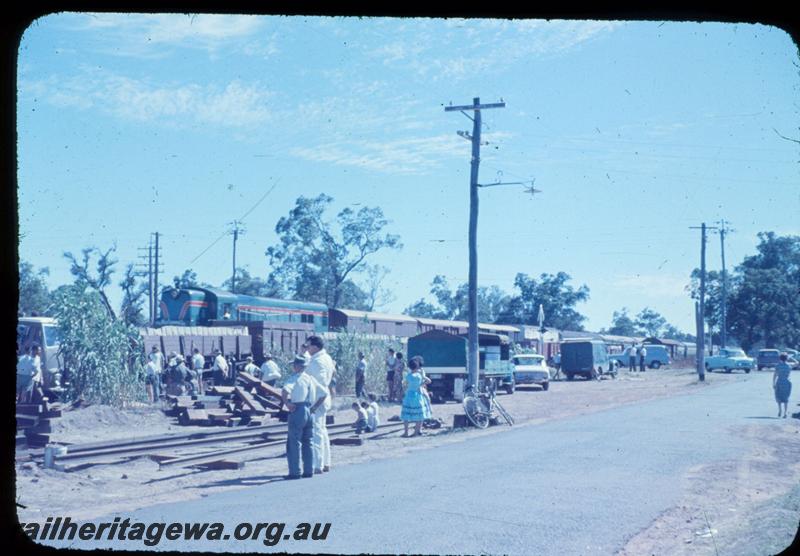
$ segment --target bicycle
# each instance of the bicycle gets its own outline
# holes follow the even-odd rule
[[[474,385],[470,385],[465,392],[464,398],[462,403],[464,408],[465,413],[470,422],[478,428],[483,429],[488,427],[492,418],[495,417],[495,411],[504,419],[509,426],[514,425],[514,419],[496,399],[496,383],[491,379],[488,386],[481,389],[476,388]]]

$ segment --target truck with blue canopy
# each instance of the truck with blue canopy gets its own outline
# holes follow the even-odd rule
[[[431,330],[408,339],[408,357],[421,356],[424,361],[424,370],[431,383],[427,386],[433,401],[442,402],[449,400],[461,401],[468,383],[467,357],[468,349],[467,334],[456,335],[440,330]],[[514,367],[510,360],[510,346],[508,337],[504,335],[484,333],[479,333],[479,381],[494,380],[497,386],[505,389],[509,394],[514,392]]]

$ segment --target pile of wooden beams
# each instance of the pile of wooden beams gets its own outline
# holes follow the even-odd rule
[[[46,397],[37,403],[21,404],[16,404],[16,446],[26,445],[33,448],[45,446],[49,442],[52,429],[50,420],[61,417],[61,405],[57,403],[50,404]]]
[[[180,425],[225,426],[250,425],[260,425],[268,422],[272,419],[284,420],[286,412],[282,403],[280,390],[263,382],[249,373],[239,372],[237,386],[212,386],[205,395],[181,396],[166,396],[172,408],[167,413],[176,416]]]

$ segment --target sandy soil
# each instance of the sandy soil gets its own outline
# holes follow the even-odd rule
[[[251,454],[244,469],[212,471],[187,468],[159,470],[157,463],[143,457],[112,465],[99,465],[71,472],[44,469],[33,462],[17,462],[16,495],[20,521],[42,521],[50,516],[67,515],[74,519],[88,519],[116,512],[123,512],[154,504],[200,498],[216,492],[253,486],[280,479],[287,472],[283,448],[268,448]],[[710,374],[704,383],[699,383],[690,369],[663,369],[640,374],[623,372],[617,380],[560,382],[554,381],[547,392],[534,387],[519,390],[513,395],[500,395],[499,400],[515,418],[518,426],[528,426],[646,400],[684,394],[741,379],[744,375]],[[187,432],[201,427],[182,427],[152,407],[121,411],[106,407],[89,407],[65,413],[54,425],[53,441],[84,442],[158,434]],[[427,430],[421,438],[401,438],[402,430],[368,440],[361,446],[333,446],[334,473],[337,466],[391,457],[452,442],[462,442],[476,435],[493,434],[505,427],[491,427],[486,430],[451,430],[453,414],[462,413],[461,404],[434,405],[434,416],[442,419],[446,426],[438,430]],[[352,422],[351,398],[343,397],[335,400],[334,416],[337,423]],[[381,419],[384,424],[401,409],[397,404],[383,404]],[[657,534],[630,540],[643,547],[658,540]],[[709,517],[717,528],[722,527],[721,514],[712,512]],[[769,473],[761,474],[759,465],[751,464],[748,473],[768,477]],[[627,554],[642,554],[635,544],[630,544]],[[764,459],[769,448],[762,447]],[[733,500],[729,507],[740,507]],[[767,465],[768,457],[759,464]]]
[[[776,419],[766,437],[763,426],[749,425],[737,428],[733,432],[746,440],[750,449],[735,460],[695,467],[683,479],[682,498],[679,504],[663,513],[647,528],[629,540],[618,556],[639,556],[643,554],[654,554],[672,556],[685,555],[748,554],[774,554],[789,546],[796,533],[798,511],[777,525],[770,516],[780,506],[781,498],[800,486],[800,427],[795,419]]]

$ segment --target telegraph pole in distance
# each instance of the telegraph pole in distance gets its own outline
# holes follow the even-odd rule
[[[725,257],[725,234],[734,231],[726,227],[726,222],[723,218],[719,223],[720,224],[719,231],[721,246],[722,278],[722,292],[721,315],[721,347],[725,348],[727,339],[727,279]]]
[[[481,110],[506,107],[504,102],[481,105],[479,97],[473,97],[473,105],[455,106],[445,106],[445,111],[460,111],[466,115],[466,111],[472,111],[474,115],[471,119],[473,123],[473,132],[471,138],[466,134],[459,133],[462,137],[470,139],[472,143],[472,150],[470,184],[469,252],[468,314],[469,318],[468,331],[468,369],[469,385],[477,386],[479,379],[479,360],[477,310],[477,230],[479,201],[478,192],[478,181],[480,157],[481,135]]]
[[[159,246],[159,239],[160,235],[159,232],[155,232],[154,260],[153,271],[153,323],[156,319],[158,314],[158,310],[160,306],[158,291],[158,275],[160,271],[159,260],[160,251]]]
[[[240,233],[242,234],[246,233],[244,229],[239,227],[241,222],[235,219],[232,224],[234,229],[230,232],[233,236],[233,265],[231,283],[231,293],[235,293],[236,264],[236,244]]]

